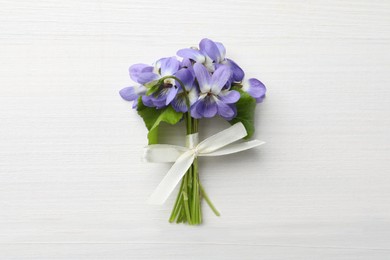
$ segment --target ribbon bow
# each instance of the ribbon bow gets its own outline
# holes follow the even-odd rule
[[[198,144],[198,134],[187,135],[187,147],[164,144],[156,144],[147,146],[144,155],[144,159],[149,162],[174,162],[174,164],[149,198],[149,203],[154,204],[163,204],[190,167],[196,157],[203,156],[220,156],[235,153],[256,147],[265,143],[265,142],[258,140],[254,140],[246,142],[234,143],[247,135],[246,130],[242,123],[237,123],[232,126],[204,140]]]

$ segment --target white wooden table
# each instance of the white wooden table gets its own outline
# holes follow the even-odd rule
[[[240,1],[99,1],[22,1],[0,0],[0,259],[297,259],[390,259],[390,4],[389,0],[269,1],[244,0]],[[217,159],[201,160],[201,179],[222,215],[218,218],[204,205],[204,225],[195,227],[167,223],[174,197],[163,206],[150,206],[145,202],[170,165],[147,164],[140,161],[140,154],[146,142],[146,130],[141,119],[118,95],[118,90],[130,84],[127,67],[136,62],[150,63],[159,57],[174,55],[177,49],[197,44],[203,36],[225,43],[229,55],[244,68],[248,76],[258,77],[268,86],[268,98],[257,108],[256,137],[268,143],[259,149]],[[162,136],[165,141],[177,142],[183,138],[184,128],[165,127]],[[226,127],[227,123],[206,121],[200,125],[203,137]]]

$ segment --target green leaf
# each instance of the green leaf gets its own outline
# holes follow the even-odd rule
[[[233,89],[239,92],[241,96],[239,100],[236,104],[237,112],[237,116],[230,121],[228,122],[233,125],[234,124],[240,122],[244,125],[248,134],[247,135],[244,139],[249,139],[253,134],[255,130],[254,121],[254,115],[256,104],[256,100],[246,92],[243,91],[239,88],[234,87]]]
[[[149,144],[158,144],[158,129],[161,122],[163,122],[174,125],[180,121],[183,116],[183,113],[177,112],[170,106],[166,108],[162,109],[157,109],[153,107],[148,107],[143,104],[141,99],[139,97],[137,110],[139,115],[142,117],[148,130],[149,130],[148,137]]]

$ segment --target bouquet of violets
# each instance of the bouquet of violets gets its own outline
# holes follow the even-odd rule
[[[264,143],[257,140],[236,143],[241,139],[248,139],[254,134],[254,113],[256,104],[262,102],[265,97],[266,88],[262,82],[255,78],[244,79],[244,72],[233,60],[226,58],[226,50],[223,44],[209,39],[202,39],[199,44],[199,48],[194,47],[181,49],[176,53],[181,59],[174,57],[161,58],[152,65],[140,64],[132,65],[129,69],[130,78],[137,84],[121,89],[120,94],[124,100],[133,101],[133,107],[143,119],[148,130],[148,144],[143,158],[152,162],[174,162],[172,167],[152,195],[149,201],[156,204],[163,204],[175,187],[181,181],[179,191],[169,221],[194,225],[202,223],[201,201],[204,199],[216,215],[220,215],[208,197],[200,181],[198,169],[198,156],[218,156],[237,152],[253,148]],[[174,125],[182,120],[186,123],[186,147],[158,143],[158,126],[163,122]],[[203,118],[211,118],[218,116],[224,118],[233,126],[198,143],[199,120]]]

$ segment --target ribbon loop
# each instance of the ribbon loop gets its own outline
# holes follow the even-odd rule
[[[257,140],[232,144],[246,136],[247,134],[246,130],[242,123],[238,123],[206,139],[198,144],[198,133],[186,136],[186,147],[163,144],[150,145],[146,147],[144,159],[149,162],[174,162],[174,164],[149,198],[149,203],[154,204],[163,204],[190,167],[194,160],[198,156],[218,156],[230,154],[254,148],[265,143],[265,142]]]
[[[198,145],[198,149],[200,153],[205,154],[213,152],[225,146],[241,139],[245,137],[247,134],[246,130],[242,123],[238,123],[208,138],[203,141]]]
[[[188,148],[174,145],[162,144],[153,144],[155,145],[150,145],[146,147],[145,147],[144,151],[143,160],[149,162],[163,163],[164,162],[175,162],[184,152],[188,151]]]

